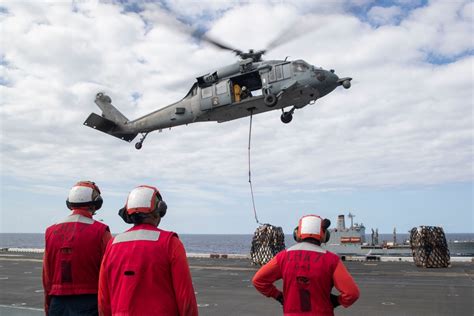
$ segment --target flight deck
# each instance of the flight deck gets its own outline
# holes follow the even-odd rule
[[[474,295],[474,271],[472,262],[453,262],[451,268],[441,269],[418,268],[411,262],[344,262],[359,287],[361,294],[360,299],[351,307],[347,309],[339,307],[335,310],[335,315],[474,315],[474,304],[472,299]],[[248,259],[230,258],[200,258],[190,257],[189,262],[198,304],[200,315],[282,315],[282,308],[278,302],[260,295],[251,284],[251,280],[257,269]],[[42,254],[33,254],[0,252],[0,315],[43,315],[43,292],[41,279],[42,263]]]

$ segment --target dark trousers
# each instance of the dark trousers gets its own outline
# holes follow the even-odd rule
[[[48,315],[51,316],[68,316],[85,315],[98,316],[98,299],[96,294],[88,294],[86,295],[79,295],[57,296],[52,296],[51,301],[49,308]]]

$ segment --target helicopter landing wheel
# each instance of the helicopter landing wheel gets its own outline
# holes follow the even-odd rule
[[[135,144],[135,148],[138,150],[140,150],[142,147],[143,143],[145,139],[148,134],[148,132],[146,133],[142,133],[142,136],[140,140]]]
[[[264,102],[268,107],[274,107],[276,104],[277,103],[277,99],[275,95],[271,93],[265,95]]]
[[[292,121],[293,117],[292,113],[287,112],[283,112],[283,114],[281,116],[281,121],[286,124],[290,123]]]

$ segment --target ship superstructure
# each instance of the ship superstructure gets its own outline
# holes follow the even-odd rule
[[[396,236],[394,233],[394,242],[380,244],[378,238],[378,229],[372,231],[370,243],[366,242],[365,227],[363,223],[354,223],[353,218],[356,216],[350,213],[347,215],[350,219],[350,226],[346,228],[345,219],[345,215],[338,215],[337,223],[335,228],[329,229],[330,235],[329,241],[322,246],[329,251],[339,254],[372,255],[411,255],[411,248],[407,245],[400,245],[396,244]]]

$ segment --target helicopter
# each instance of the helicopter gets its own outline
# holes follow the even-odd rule
[[[129,120],[116,108],[112,104],[111,98],[102,92],[96,94],[95,102],[102,111],[102,116],[92,112],[83,124],[126,141],[131,142],[137,135],[141,134],[140,140],[134,145],[137,150],[141,149],[145,139],[150,132],[198,122],[214,121],[221,123],[273,110],[282,110],[281,121],[286,124],[291,123],[295,109],[301,109],[330,93],[339,86],[350,89],[352,77],[339,78],[333,69],[328,70],[312,65],[301,59],[293,60],[263,60],[262,57],[268,50],[284,43],[277,38],[268,45],[267,49],[255,51],[251,49],[245,52],[218,41],[204,34],[199,39],[211,44],[220,49],[231,51],[240,57],[238,61],[198,77],[184,98],[174,103],[134,120]]]

